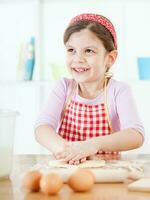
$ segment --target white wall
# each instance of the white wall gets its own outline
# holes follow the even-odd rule
[[[17,80],[17,72],[19,67],[21,67],[22,66],[18,66],[19,62],[19,56],[20,50],[23,44],[24,45],[29,41],[31,36],[35,36],[37,40],[36,41],[38,45],[39,33],[39,29],[38,31],[39,25],[38,17],[39,11],[39,1],[35,0],[6,0],[1,2],[0,3],[0,81],[12,81]],[[38,65],[39,59],[37,54],[36,61],[36,77],[39,78],[39,72]],[[37,51],[38,49],[39,48],[37,44]]]
[[[150,41],[150,25],[149,27],[150,14],[149,9],[150,11],[150,1],[148,0],[133,0],[131,1],[127,1],[125,5],[125,11],[126,9],[125,16],[124,24],[126,35],[125,33],[125,37],[124,46],[126,50],[124,56],[125,64],[124,69],[125,75],[124,79],[126,77],[131,80],[138,80],[137,59],[137,57],[150,56],[150,45],[149,47]]]
[[[9,82],[6,84],[0,85],[0,93],[3,98],[0,98],[0,111],[1,109],[8,110],[19,111],[19,114],[16,119],[16,127],[14,139],[14,153],[17,154],[31,154],[41,152],[47,152],[35,141],[34,134],[34,127],[35,121],[42,107],[48,96],[50,89],[53,86],[47,82]],[[7,130],[6,134],[6,137],[10,138],[9,134],[13,132],[12,127],[10,127],[10,133]],[[6,121],[8,118],[8,123],[9,121],[9,117],[7,118],[6,116]]]

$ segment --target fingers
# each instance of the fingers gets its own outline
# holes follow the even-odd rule
[[[71,160],[67,163],[74,165],[76,165],[80,164],[80,161],[79,160]]]
[[[74,145],[73,147],[73,145],[70,147],[65,149],[65,151],[59,153],[58,156],[59,158],[64,159],[65,162],[68,162],[72,160],[78,160],[82,157],[81,156],[79,149]]]
[[[72,160],[74,160],[75,155],[73,154],[75,153],[71,153],[65,157],[64,160],[64,161],[70,163],[68,164],[73,164],[69,162]]]
[[[79,160],[71,160],[70,159],[69,164],[72,164],[77,165],[86,161],[87,160],[86,156],[85,158],[83,158]]]
[[[82,163],[86,161],[87,160],[86,156],[85,158],[80,159],[81,164]]]
[[[80,149],[79,146],[78,146],[74,143],[72,144],[68,143],[70,144],[66,145],[64,149],[60,151],[55,154],[56,159],[63,160],[63,161],[68,163],[71,164],[76,164],[76,165],[78,164],[86,161],[86,158],[84,154]]]
[[[64,152],[59,152],[55,154],[56,159],[62,159],[66,162],[69,162],[71,160],[79,160],[80,157],[77,155],[76,154],[76,153],[68,151],[62,151]],[[77,157],[77,159],[73,159],[76,158]]]
[[[77,157],[73,158],[73,159],[68,161],[69,164],[72,164],[77,165],[86,161],[87,159],[88,158],[84,157],[80,159]]]

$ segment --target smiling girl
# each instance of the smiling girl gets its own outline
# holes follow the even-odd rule
[[[64,34],[64,42],[66,49],[66,64],[69,71],[72,76],[72,79],[63,78],[56,83],[56,85],[49,95],[49,99],[38,118],[35,127],[35,134],[36,140],[54,154],[57,159],[62,159],[71,164],[78,164],[85,161],[90,156],[97,154],[117,154],[122,151],[126,151],[140,147],[143,143],[144,128],[139,118],[136,106],[129,86],[122,82],[113,79],[110,75],[109,70],[116,60],[117,56],[117,42],[115,29],[110,21],[105,17],[100,15],[87,13],[89,14],[80,14],[72,19]]]

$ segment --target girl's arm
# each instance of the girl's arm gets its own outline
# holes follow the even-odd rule
[[[143,137],[138,131],[129,128],[125,130],[119,131],[109,135],[97,137],[92,138],[85,141],[80,141],[74,142],[67,147],[64,151],[60,152],[57,154],[55,155],[60,159],[65,159],[63,160],[70,163],[68,164],[78,164],[80,159],[85,158],[89,156],[91,156],[95,154],[99,151],[112,152],[116,152],[125,151],[133,149],[140,147],[143,143]]]
[[[49,127],[49,125],[42,125],[37,128],[36,127],[35,133],[35,137],[38,143],[39,143],[50,151],[55,155],[57,153],[61,151],[65,148],[65,145],[67,145],[67,141],[62,138],[62,137],[57,134],[54,128]]]
[[[140,118],[139,115],[135,100],[131,89],[127,84],[119,82],[121,83],[115,86],[114,95],[114,100],[110,107],[115,105],[116,109],[116,115],[118,116],[120,125],[120,130],[116,131],[112,134],[97,138],[95,138],[96,144],[98,141],[99,145],[99,148],[104,151],[125,151],[138,148],[139,147],[143,144],[144,138],[144,128]],[[117,123],[118,119],[117,121],[114,115],[113,120],[112,120],[114,124]],[[111,95],[111,90],[109,92]]]
[[[47,102],[43,108],[41,112],[37,118],[35,124],[35,137],[38,142],[45,147],[50,151],[51,151],[54,153],[60,150],[58,149],[61,149],[62,150],[65,140],[60,137],[56,131],[58,125],[60,120],[61,113],[63,109],[66,97],[67,91],[67,80],[65,79],[61,79],[55,83],[55,85],[51,91]]]
[[[141,120],[139,115],[138,110],[136,103],[136,99],[134,97],[131,89],[129,85],[125,84],[123,84],[117,89],[116,87],[114,106],[115,104],[116,110],[116,114],[118,117],[119,118],[120,130],[113,131],[122,134],[128,133],[126,134],[130,135],[126,138],[130,137],[129,138],[129,139],[134,140],[134,135],[136,140],[138,134],[142,134],[141,135],[142,140],[144,140],[144,133],[145,131]],[[112,127],[115,122],[117,118],[113,117],[113,120]],[[133,138],[132,136],[133,133]]]
[[[94,144],[99,147],[97,148],[100,150],[108,152],[115,151],[113,152],[125,151],[135,149],[139,147],[143,144],[143,136],[137,131],[131,128],[130,128],[128,129],[127,129],[113,133],[113,134],[101,137],[93,138],[93,144]]]

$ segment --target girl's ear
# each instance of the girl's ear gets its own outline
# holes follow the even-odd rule
[[[112,51],[108,53],[108,57],[106,67],[109,68],[113,65],[117,57],[118,53],[118,51],[116,50],[112,50]]]

